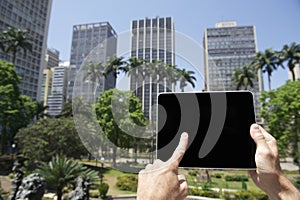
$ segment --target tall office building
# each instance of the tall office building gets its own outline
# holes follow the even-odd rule
[[[45,57],[46,63],[46,67],[44,68],[49,69],[50,69],[59,65],[59,56],[60,52],[58,50],[51,48],[53,49],[47,48],[46,56]]]
[[[144,18],[146,19],[133,20],[131,23],[131,57],[141,58],[147,62],[160,61],[164,63],[173,65],[175,64],[174,43],[174,23],[172,17],[157,17],[152,19]],[[137,76],[130,76],[130,87],[132,91],[135,91],[137,97],[141,100],[143,108],[145,114],[151,121],[156,119],[155,113],[150,111],[155,110],[151,106],[157,103],[157,94],[160,92],[171,90],[171,86],[167,86],[166,84],[161,84],[157,83],[151,84],[150,83],[149,77]]]
[[[66,101],[67,95],[67,83],[68,71],[68,67],[63,64],[60,65],[53,68],[52,84],[51,89],[51,94],[48,98],[47,105],[48,105],[47,114],[52,116],[56,116],[60,114]]]
[[[26,29],[33,38],[32,43],[33,47],[31,52],[24,53],[23,51],[18,51],[15,62],[16,72],[22,77],[21,84],[19,85],[23,95],[26,95],[34,99],[39,99],[42,82],[43,66],[45,66],[45,60],[46,46],[51,7],[52,5],[52,0],[0,0],[0,31],[6,30],[9,26],[18,29]],[[7,61],[12,61],[12,54],[6,55],[0,50],[0,59]]]
[[[45,69],[43,70],[43,74],[41,90],[41,94],[40,101],[42,101],[44,102],[44,106],[46,106],[47,105],[48,97],[49,96],[51,95],[52,79],[53,75],[53,69],[55,68],[51,68],[49,69]]]
[[[294,68],[293,71],[294,71],[295,79],[296,80],[300,79],[300,63],[297,63]],[[289,81],[290,79],[292,82],[293,78],[292,73],[291,74],[290,70],[288,70]]]
[[[97,23],[93,23],[77,25],[73,25],[73,31],[70,62],[70,65],[75,66],[70,69],[68,89],[68,100],[72,99],[73,88],[74,86],[75,77],[80,68],[83,63],[87,64],[88,63],[87,59],[90,59],[93,63],[100,62],[105,65],[108,58],[116,54],[117,50],[117,35],[111,25],[107,22],[101,22]],[[102,92],[107,89],[114,88],[116,84],[116,80],[111,73],[106,79],[102,78],[99,82],[97,93]],[[84,88],[89,86],[83,85]]]
[[[228,21],[226,22],[220,22],[216,24],[215,28],[206,28],[204,35],[204,48],[206,52],[204,56],[205,68],[205,89],[209,91],[236,90],[236,86],[232,82],[232,77],[234,69],[242,67],[252,62],[257,51],[255,26],[237,26],[236,21]],[[258,100],[260,93],[263,89],[261,70],[258,73],[258,81],[255,81],[253,91],[255,98],[256,109],[260,109],[260,104]]]

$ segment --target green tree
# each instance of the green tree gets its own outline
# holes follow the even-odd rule
[[[131,92],[126,92],[120,91],[116,89],[111,89],[106,91],[99,96],[98,101],[95,105],[95,109],[98,121],[104,133],[109,140],[114,144],[113,151],[113,160],[114,166],[116,163],[116,157],[117,147],[124,148],[131,148],[137,144],[136,138],[131,135],[140,134],[134,131],[137,131],[139,126],[145,126],[147,123],[146,119],[141,108],[141,104],[138,98],[134,96]],[[130,135],[126,133],[131,133]]]
[[[27,30],[16,29],[11,27],[8,27],[8,29],[3,31],[1,35],[1,46],[3,50],[4,48],[5,53],[7,53],[11,52],[12,54],[12,61],[15,65],[16,56],[18,51],[21,50],[26,54],[27,50],[28,51],[32,52],[32,38],[30,34]]]
[[[288,68],[292,75],[292,80],[295,81],[295,77],[294,68],[297,63],[300,63],[300,44],[298,44],[294,42],[293,42],[289,45],[284,45],[282,50],[279,53],[281,63],[282,62],[287,62],[287,64]]]
[[[145,63],[143,59],[138,58],[134,57],[130,57],[127,64],[127,69],[124,71],[127,71],[129,77],[130,76],[132,80],[133,81],[134,81],[135,86],[134,91],[136,96],[137,95],[137,91],[139,86],[138,85],[138,80],[140,76],[141,78],[140,72],[143,70],[144,66]]]
[[[289,81],[284,85],[275,90],[270,91],[262,93],[261,98],[262,105],[261,116],[265,119],[267,127],[270,132],[277,140],[278,145],[281,156],[287,156],[291,151],[293,156],[297,161],[297,142],[299,142],[300,126],[300,87],[300,80],[293,82]]]
[[[263,73],[267,73],[268,77],[268,80],[269,90],[271,90],[271,76],[274,71],[277,70],[278,66],[279,64],[280,66],[280,61],[278,55],[270,48],[268,49],[266,49],[264,53],[262,52],[257,52],[255,57],[252,63],[251,62],[251,66],[255,67],[257,70],[260,69],[261,69]]]
[[[184,91],[184,87],[188,86],[187,85],[187,83],[191,84],[194,89],[195,85],[194,81],[196,81],[196,78],[192,75],[195,74],[193,71],[189,71],[185,69],[179,69],[178,67],[178,77],[177,77],[179,82],[180,88],[182,92]]]
[[[243,66],[242,68],[238,68],[234,69],[233,73],[232,82],[235,86],[236,84],[236,89],[239,90],[243,85],[243,89],[247,90],[250,85],[250,88],[253,88],[254,86],[254,85],[253,81],[257,79],[257,75],[255,70],[252,67],[248,66]]]
[[[29,167],[40,161],[47,162],[51,159],[51,157],[57,154],[63,154],[69,157],[75,158],[79,158],[84,155],[89,154],[82,144],[74,125],[74,121],[70,118],[48,118],[46,119],[41,119],[36,121],[32,126],[20,129],[16,137],[17,144],[22,154],[28,162]]]
[[[13,139],[18,130],[19,129],[28,125],[32,121],[33,117],[36,112],[36,104],[29,97],[19,95],[21,94],[20,90],[18,86],[20,82],[20,78],[15,71],[13,64],[6,62],[0,61],[0,147],[2,154],[7,147],[8,142],[12,142]]]
[[[84,176],[86,177],[93,178],[97,176],[97,174],[95,171],[91,170],[77,162],[72,160],[66,159],[68,158],[62,155],[57,155],[53,157],[49,163],[42,163],[38,170],[37,171],[40,175],[46,179],[47,183],[47,187],[54,188],[55,188],[58,200],[62,200],[63,190],[64,188],[75,182],[76,178]]]

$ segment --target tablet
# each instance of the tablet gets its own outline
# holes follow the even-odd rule
[[[169,159],[179,143],[180,136],[183,131],[189,133],[189,142],[187,150],[180,163],[180,167],[230,169],[255,169],[255,152],[256,146],[250,135],[250,128],[251,124],[256,123],[255,117],[253,93],[247,91],[224,91],[220,92],[168,93],[159,93],[158,100],[157,133],[157,158],[165,161]]]

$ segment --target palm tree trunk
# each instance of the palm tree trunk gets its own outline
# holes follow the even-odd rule
[[[271,90],[271,78],[269,74],[268,77],[269,90]]]
[[[57,188],[57,192],[56,190],[57,196],[57,200],[62,200],[62,189],[61,188]]]

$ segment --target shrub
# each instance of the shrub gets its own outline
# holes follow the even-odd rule
[[[210,175],[215,178],[218,178],[219,179],[223,177],[225,175],[222,173],[217,173]]]
[[[196,188],[191,188],[193,189],[189,189],[189,195],[199,196],[213,198],[219,198],[220,194],[219,192],[212,190],[203,190]]]
[[[117,179],[117,180],[116,184],[119,189],[122,190],[136,192],[137,190],[137,186],[138,180],[137,175],[129,174],[125,174],[127,175],[119,176]]]
[[[264,193],[260,191],[250,190],[252,191],[246,191],[228,192],[224,192],[222,197],[226,200],[238,199],[247,200],[267,200],[269,199],[267,195]]]
[[[108,196],[106,196],[109,189],[109,185],[106,183],[101,183],[98,188],[99,193],[101,198],[103,199],[107,197]]]
[[[189,170],[188,173],[190,176],[197,176],[199,174],[198,170]]]
[[[225,178],[226,181],[240,181],[240,182],[244,181],[248,181],[248,176],[244,175],[226,175]]]

